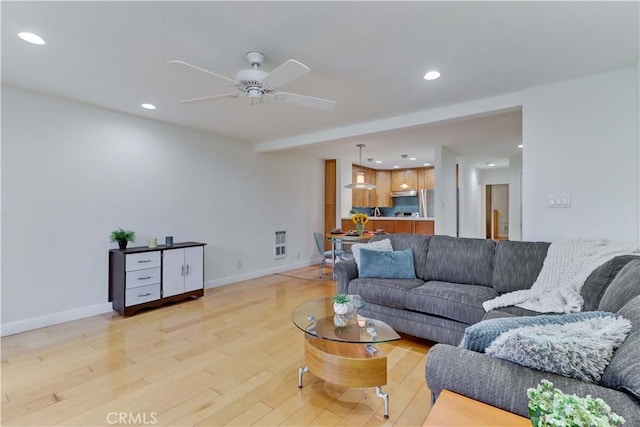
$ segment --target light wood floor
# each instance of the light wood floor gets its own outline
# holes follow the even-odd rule
[[[431,342],[409,337],[384,345],[389,367],[388,384],[382,389],[390,394],[390,419],[384,421],[382,403],[373,389],[349,389],[331,385],[315,378],[312,373],[305,375],[303,390],[297,389],[297,370],[303,363],[303,334],[290,321],[293,308],[306,300],[335,293],[335,282],[317,280],[315,266],[207,290],[203,298],[141,313],[129,318],[106,314],[2,338],[2,425],[88,425],[149,425],[320,426],[420,426],[430,409],[430,393],[424,382],[424,361]]]

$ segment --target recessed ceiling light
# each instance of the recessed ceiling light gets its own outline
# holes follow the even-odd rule
[[[157,108],[155,105],[148,103],[145,103],[141,104],[141,107],[149,110],[153,110]]]
[[[399,168],[399,165],[394,165],[393,168]]]
[[[437,71],[433,70],[428,72],[424,75],[424,79],[427,80],[434,80],[440,77],[440,73]]]
[[[495,163],[489,162],[488,162],[485,164],[489,167],[494,167],[495,165]]]
[[[426,166],[430,166],[432,164],[428,163],[425,163],[422,165]]]
[[[523,144],[520,144],[516,147],[520,148],[523,148]]]
[[[416,160],[416,157],[410,157],[409,160]]]
[[[21,39],[27,42],[38,45],[43,45],[46,43],[44,39],[38,35],[30,32],[21,32],[17,34]]]
[[[380,164],[383,162],[380,160],[376,160],[375,162],[376,164]]]

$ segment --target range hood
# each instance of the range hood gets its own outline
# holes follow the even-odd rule
[[[404,197],[417,196],[417,191],[415,190],[409,190],[407,191],[391,192],[391,197]]]

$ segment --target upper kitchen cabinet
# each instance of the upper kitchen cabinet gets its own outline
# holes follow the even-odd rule
[[[394,192],[414,190],[418,190],[418,175],[416,169],[405,169],[401,170],[391,170],[391,191]],[[403,188],[401,184],[407,184],[407,187]]]
[[[352,207],[374,207],[376,202],[376,193],[375,189],[370,190],[366,189],[352,189]],[[357,174],[360,171],[364,172],[365,182],[372,184],[376,184],[376,171],[373,169],[361,167],[354,165],[352,167],[352,182],[356,182]]]
[[[392,200],[390,196],[391,190],[391,172],[387,170],[376,170],[376,201],[375,206],[380,207],[392,207]]]
[[[418,189],[435,189],[435,178],[434,167],[428,168],[421,168],[417,170]]]

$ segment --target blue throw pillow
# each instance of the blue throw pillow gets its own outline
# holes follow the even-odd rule
[[[510,330],[527,326],[555,324],[563,324],[581,321],[587,319],[598,317],[612,317],[616,314],[600,311],[588,311],[584,312],[555,315],[543,315],[516,317],[495,318],[482,321],[466,328],[464,335],[459,347],[478,352],[485,352],[485,349],[501,334]]]
[[[416,279],[415,272],[412,248],[402,251],[384,251],[372,250],[361,248],[360,253],[360,269],[359,276],[366,278],[412,279]]]

